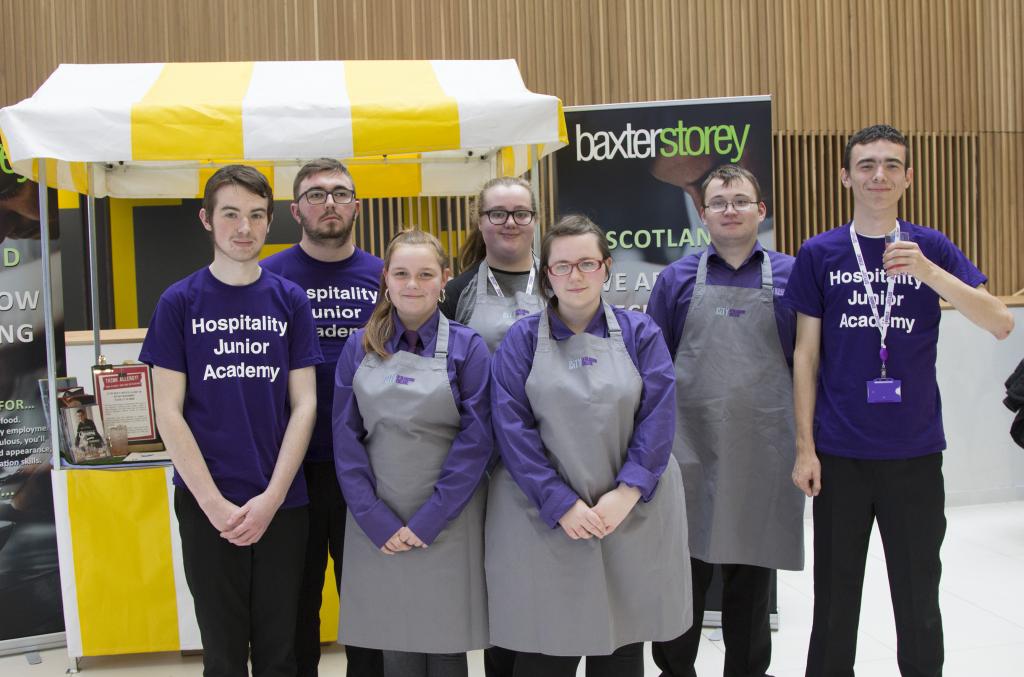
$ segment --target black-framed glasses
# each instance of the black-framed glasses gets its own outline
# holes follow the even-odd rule
[[[317,187],[312,187],[296,198],[296,202],[305,197],[310,204],[317,205],[326,203],[328,194],[331,196],[335,204],[350,204],[355,198],[355,192],[346,188],[336,188],[330,191]]]
[[[595,272],[602,267],[603,261],[596,259],[582,259],[574,263],[566,262],[558,262],[547,267],[548,272],[552,275],[559,277],[566,276],[572,272],[573,268],[577,268],[581,273],[586,274]]]
[[[488,219],[492,225],[504,225],[507,221],[510,214],[515,224],[523,226],[528,225],[532,222],[536,212],[529,210],[521,209],[512,211],[501,209],[493,209],[482,212]]]
[[[757,202],[748,198],[737,198],[731,201],[723,199],[713,199],[708,203],[703,206],[710,211],[716,213],[724,213],[730,205],[738,212],[745,212],[756,206]]]

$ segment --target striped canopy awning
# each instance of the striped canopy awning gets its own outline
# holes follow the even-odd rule
[[[53,186],[97,196],[186,198],[200,196],[205,180],[218,166],[238,162],[255,165],[270,177],[277,198],[289,198],[295,172],[307,160],[323,156],[341,159],[351,167],[360,197],[463,195],[475,193],[486,180],[500,175],[517,175],[529,169],[534,160],[568,143],[560,99],[527,91],[514,60],[487,61],[324,61],[61,65],[32,97],[0,110],[0,133],[15,172],[38,178],[38,162],[47,162],[46,180]]]

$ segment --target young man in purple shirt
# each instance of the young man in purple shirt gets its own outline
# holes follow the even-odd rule
[[[199,216],[214,245],[213,263],[169,287],[160,297],[139,357],[153,366],[155,406],[159,428],[175,467],[175,511],[178,518],[185,574],[193,599],[204,650],[205,675],[245,675],[250,657],[254,674],[294,675],[294,624],[308,522],[305,485],[298,473],[317,411],[314,366],[322,360],[307,299],[300,287],[258,267],[258,257],[270,225],[274,198],[268,180],[252,167],[229,165],[217,171],[207,183]]]
[[[382,260],[354,246],[354,226],[360,207],[351,173],[335,159],[321,158],[305,164],[294,178],[291,214],[303,229],[299,244],[265,259],[261,266],[301,286],[310,302],[324,361],[316,367],[317,407],[316,422],[303,465],[309,500],[309,534],[296,629],[295,648],[298,677],[316,677],[320,655],[320,610],[328,553],[333,557],[336,584],[340,582],[347,507],[338,486],[333,460],[332,407],[336,364],[348,337],[367,322],[377,300],[382,268]],[[348,646],[346,652],[349,676],[374,677],[382,673],[380,650]]]
[[[943,638],[938,592],[941,569],[939,553],[945,530],[942,454],[945,447],[935,361],[942,297],[977,325],[1002,340],[1013,330],[1013,318],[1003,304],[984,289],[985,276],[940,232],[897,219],[898,203],[913,179],[907,142],[898,129],[879,124],[857,132],[846,145],[840,177],[855,201],[852,222],[807,240],[799,251],[784,299],[798,314],[794,369],[794,401],[798,453],[792,475],[794,483],[814,501],[814,612],[806,675],[853,675],[863,577],[870,533],[877,519],[886,559],[897,632],[897,658],[902,675],[937,676],[942,674]]]
[[[703,182],[701,216],[712,238],[709,250],[686,256],[667,267],[658,277],[646,310],[661,328],[675,361],[677,429],[672,451],[681,468],[685,488],[693,589],[693,627],[672,641],[652,643],[653,659],[668,677],[693,677],[707,592],[717,564],[722,574],[722,616],[726,677],[762,677],[771,663],[770,600],[773,569],[803,569],[803,497],[788,479],[795,456],[791,366],[796,324],[794,312],[780,303],[793,263],[793,256],[763,249],[756,237],[767,212],[756,177],[744,168],[729,164],[714,169]]]

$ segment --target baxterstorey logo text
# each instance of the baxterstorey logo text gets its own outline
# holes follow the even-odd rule
[[[746,123],[740,130],[736,125],[687,126],[680,119],[675,127],[666,127],[658,129],[634,128],[630,122],[622,132],[606,131],[585,132],[580,124],[576,124],[576,157],[578,162],[601,161],[618,158],[629,159],[640,159],[657,157],[698,156],[714,154],[728,158],[729,162],[738,162],[743,156],[751,125]]]

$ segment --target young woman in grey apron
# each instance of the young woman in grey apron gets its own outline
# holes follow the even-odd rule
[[[398,234],[386,251],[381,297],[366,327],[347,342],[339,362],[334,403],[334,446],[338,480],[349,508],[340,596],[339,642],[384,650],[385,677],[451,677],[467,675],[465,651],[487,647],[488,633],[483,558],[484,473],[492,448],[489,393],[489,353],[482,339],[469,328],[448,321],[436,308],[447,274],[445,253],[436,238],[419,230]]]
[[[536,220],[536,199],[528,182],[517,177],[499,177],[486,183],[476,201],[478,216],[477,228],[472,230],[463,249],[462,262],[464,273],[450,282],[447,287],[449,298],[441,308],[450,318],[469,326],[481,335],[493,353],[511,325],[519,319],[543,309],[545,301],[537,283],[537,262],[532,251]]]
[[[657,326],[642,314],[613,309],[600,299],[611,261],[601,230],[584,217],[566,217],[546,234],[541,255],[544,287],[556,296],[548,310],[513,325],[494,358],[492,394],[495,435],[504,462],[492,478],[488,499],[486,564],[492,644],[516,650],[515,676],[574,675],[581,656],[587,656],[587,675],[641,676],[643,672],[642,641],[671,639],[687,629],[692,612],[683,490],[678,465],[670,462],[674,419],[674,381],[671,359]]]
[[[476,207],[478,220],[461,251],[461,261],[464,272],[446,285],[447,299],[440,307],[448,317],[471,327],[483,337],[491,352],[495,350],[513,323],[542,309],[547,304],[538,284],[538,263],[533,253],[533,246],[537,207],[536,198],[529,183],[519,177],[500,177],[488,181],[477,196]],[[486,649],[484,659],[486,677],[511,677],[515,656],[513,651],[497,646]]]

